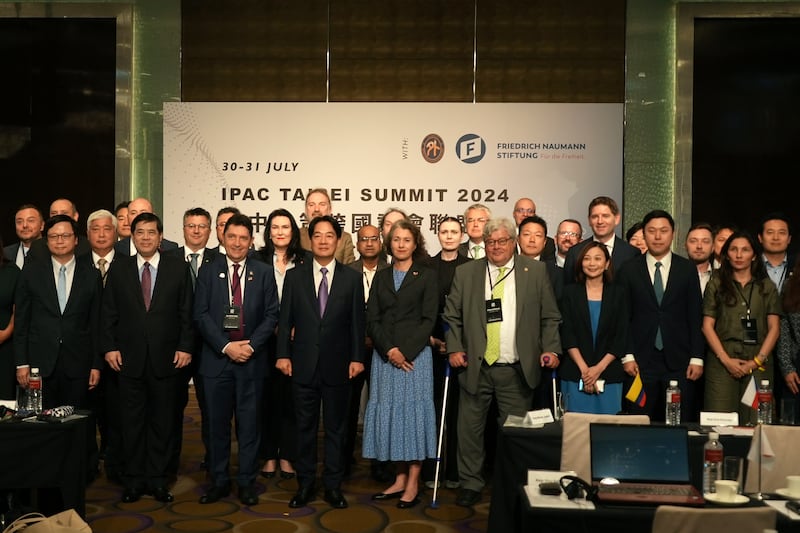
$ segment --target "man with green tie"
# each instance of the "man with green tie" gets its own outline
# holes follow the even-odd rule
[[[457,371],[460,388],[458,424],[458,465],[461,487],[456,504],[469,507],[479,502],[485,481],[481,472],[484,459],[483,441],[487,415],[492,399],[496,399],[501,421],[511,414],[522,416],[531,408],[534,390],[540,383],[542,367],[554,368],[558,366],[558,355],[561,351],[559,328],[561,317],[544,263],[516,254],[516,226],[510,219],[501,218],[487,221],[483,229],[486,257],[458,266],[442,317],[449,326],[446,337],[450,365]]]

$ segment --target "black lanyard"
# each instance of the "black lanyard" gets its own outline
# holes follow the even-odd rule
[[[751,284],[748,298],[745,298],[739,286],[739,282],[734,282],[736,288],[740,295],[743,299],[747,309],[746,311],[748,320],[750,317],[751,303],[753,288],[755,284],[754,280],[751,280]]]

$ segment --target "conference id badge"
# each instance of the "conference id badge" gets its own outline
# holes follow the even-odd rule
[[[233,306],[233,305],[226,308],[226,312],[223,318],[223,329],[226,331],[234,331],[240,329],[241,319],[241,310],[239,306]]]
[[[503,322],[501,299],[497,298],[493,299],[486,300],[486,323],[490,324],[488,323]]]
[[[747,316],[742,316],[741,321],[743,329],[743,345],[756,345],[758,342],[757,325],[755,320]]]

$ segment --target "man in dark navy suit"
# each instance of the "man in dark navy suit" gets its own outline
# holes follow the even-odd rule
[[[21,271],[23,267],[32,245],[35,241],[41,239],[44,223],[44,217],[40,209],[34,205],[30,204],[23,204],[17,210],[15,214],[15,230],[20,242],[3,247],[3,252],[7,260],[15,263]]]
[[[682,420],[689,420],[697,403],[695,382],[703,375],[705,343],[702,331],[702,295],[696,266],[689,260],[670,251],[674,233],[674,219],[664,210],[653,210],[643,218],[644,236],[648,251],[626,262],[618,272],[616,281],[626,287],[630,301],[629,349],[622,361],[626,372],[631,378],[640,372],[647,399],[646,405],[642,408],[626,401],[628,411],[647,414],[655,421],[665,421],[665,393],[669,380],[677,380],[682,392]]]
[[[179,258],[159,252],[163,231],[161,220],[152,213],[142,212],[131,223],[132,240],[137,251],[135,257],[120,253],[109,270],[103,296],[101,346],[110,367],[119,373],[123,444],[126,462],[122,503],[136,502],[146,490],[159,502],[171,502],[174,498],[167,488],[170,452],[174,447],[175,432],[182,428],[174,425],[179,371],[191,362],[195,339],[192,323],[192,293],[187,264]]]
[[[50,258],[44,260],[28,260],[20,276],[16,293],[14,344],[17,369],[17,382],[27,388],[30,368],[38,367],[47,387],[44,399],[45,409],[67,404],[85,409],[88,390],[96,387],[99,381],[102,360],[99,356],[97,337],[101,300],[101,282],[99,273],[89,265],[75,260],[75,249],[77,242],[77,223],[66,214],[49,218],[43,227]]]
[[[634,247],[624,240],[615,235],[615,231],[621,220],[621,213],[615,200],[606,196],[598,196],[590,202],[588,210],[588,221],[593,233],[592,239],[587,239],[576,244],[570,248],[565,259],[564,268],[564,284],[575,283],[576,259],[581,250],[593,240],[605,244],[611,255],[612,264],[615,271],[618,271],[624,262],[641,254],[640,250]]]
[[[189,271],[193,292],[196,285],[197,276],[200,270],[213,262],[217,255],[216,251],[206,247],[211,233],[211,215],[205,208],[196,207],[187,210],[183,216],[183,229],[184,245],[179,248],[164,253],[174,254],[189,263]],[[191,364],[182,370],[178,393],[178,398],[176,416],[176,425],[182,425],[184,412],[189,400],[189,382],[196,374],[199,358],[194,356]],[[203,462],[207,468],[208,432],[208,421],[204,413],[205,405],[201,379],[195,379],[195,390],[199,407],[201,412],[201,437],[206,451]],[[177,475],[182,445],[182,432],[178,432],[176,443],[176,448],[173,452],[170,467],[170,475]],[[199,354],[202,347],[202,340],[198,332],[196,348],[192,353]]]
[[[201,504],[214,503],[230,493],[231,418],[236,415],[239,468],[237,479],[240,501],[245,505],[255,505],[258,501],[255,485],[262,415],[261,410],[264,379],[267,371],[267,341],[274,331],[278,316],[277,288],[272,267],[248,257],[253,242],[252,223],[247,215],[235,214],[228,219],[224,232],[225,255],[218,255],[213,263],[203,267],[198,274],[194,311],[194,318],[203,340],[198,370],[205,397],[205,414],[208,418],[209,436],[209,469],[213,485],[200,499]]]
[[[352,390],[351,380],[364,370],[365,309],[362,275],[334,259],[335,254],[342,231],[335,219],[327,215],[313,219],[308,227],[313,259],[287,272],[283,290],[278,331],[276,368],[293,378],[293,395],[297,425],[297,449],[295,465],[299,489],[288,505],[293,508],[303,507],[313,499],[317,465],[317,438],[321,403],[323,407],[325,435],[325,455],[322,479],[325,490],[325,500],[335,508],[346,508],[348,504],[340,488],[345,470],[345,447],[348,409]]]

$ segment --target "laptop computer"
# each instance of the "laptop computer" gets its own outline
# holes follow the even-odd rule
[[[690,482],[689,443],[688,428],[679,426],[590,423],[591,470],[593,485],[597,487],[597,501],[604,504],[677,505],[699,506],[705,503],[701,494]],[[618,480],[617,484],[607,484],[611,480]]]

